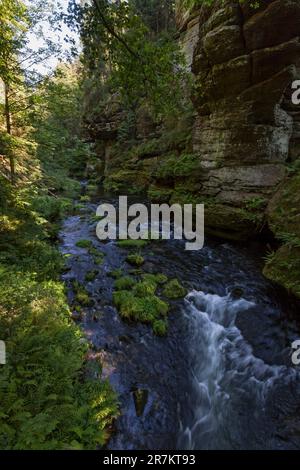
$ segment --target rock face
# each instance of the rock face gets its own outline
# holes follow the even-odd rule
[[[257,221],[251,213],[247,215],[247,207],[263,209],[285,177],[285,162],[295,160],[300,154],[300,107],[293,106],[291,100],[291,84],[296,79],[300,79],[300,4],[298,0],[263,0],[259,9],[251,8],[248,1],[241,5],[236,2],[216,0],[211,7],[203,6],[190,12],[184,12],[179,7],[177,17],[178,28],[181,32],[181,40],[195,78],[193,101],[197,114],[193,135],[193,151],[198,154],[202,170],[200,196],[209,200],[207,222],[217,234],[232,234],[234,239],[240,235],[243,225],[248,234],[251,225],[254,231]]]

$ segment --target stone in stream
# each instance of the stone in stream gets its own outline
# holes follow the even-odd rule
[[[137,389],[133,391],[133,395],[136,412],[137,416],[139,417],[143,416],[146,405],[147,405],[149,394],[148,390],[141,389]]]

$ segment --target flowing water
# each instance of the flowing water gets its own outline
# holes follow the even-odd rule
[[[288,301],[282,301],[274,286],[267,282],[260,273],[260,266],[249,250],[214,241],[207,241],[204,249],[197,252],[185,252],[183,242],[173,241],[152,243],[142,251],[146,261],[143,269],[148,272],[161,272],[172,278],[178,278],[188,289],[189,293],[184,300],[172,302],[169,323],[169,335],[165,338],[155,337],[148,326],[127,324],[121,320],[112,303],[114,281],[109,275],[110,271],[121,267],[125,272],[131,271],[126,262],[127,251],[118,247],[115,242],[102,243],[96,238],[95,223],[91,219],[97,207],[89,203],[80,216],[69,217],[64,223],[60,236],[62,253],[68,255],[68,270],[63,277],[68,287],[70,305],[75,297],[71,286],[74,280],[84,283],[94,303],[91,307],[85,309],[80,322],[92,346],[90,359],[100,359],[103,365],[103,376],[108,378],[119,395],[121,414],[108,445],[109,449],[168,449],[300,449],[300,369],[293,365],[291,359],[291,343],[300,337],[299,326],[291,319],[292,307]],[[105,256],[102,266],[96,266],[87,250],[78,248],[75,243],[83,239],[91,239],[95,248]],[[93,268],[99,271],[94,282],[85,282],[85,274]],[[141,403],[137,405],[137,395]]]

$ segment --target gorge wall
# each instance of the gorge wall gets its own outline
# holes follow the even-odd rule
[[[193,101],[197,114],[193,132],[193,152],[198,154],[203,172],[201,179],[201,194],[214,201],[208,221],[217,232],[240,231],[242,221],[247,231],[252,228],[251,217],[247,222],[247,213],[244,218],[240,210],[256,206],[262,210],[284,178],[286,172],[285,163],[294,159],[300,154],[300,108],[291,104],[291,84],[300,74],[300,6],[298,1],[263,1],[260,9],[251,9],[247,3],[243,6],[236,2],[215,1],[212,7],[202,7],[189,13],[178,10],[177,20],[183,43],[189,58],[193,49],[191,66],[195,79]]]

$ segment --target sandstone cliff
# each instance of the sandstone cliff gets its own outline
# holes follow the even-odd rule
[[[238,2],[224,2],[216,0],[212,7],[203,6],[191,12],[178,11],[177,20],[184,48],[188,53],[188,62],[193,50],[191,66],[195,79],[193,100],[197,113],[193,134],[193,151],[198,154],[203,171],[201,179],[201,195],[210,199],[211,203],[207,221],[217,233],[240,232],[242,221],[246,231],[254,229],[255,220],[247,219],[247,213],[241,221],[242,210],[256,206],[260,210],[266,205],[286,175],[285,162],[297,158],[300,153],[300,108],[291,104],[291,82],[300,76],[300,3],[294,0],[273,0],[263,1],[259,9],[251,9],[248,2],[241,6]]]

